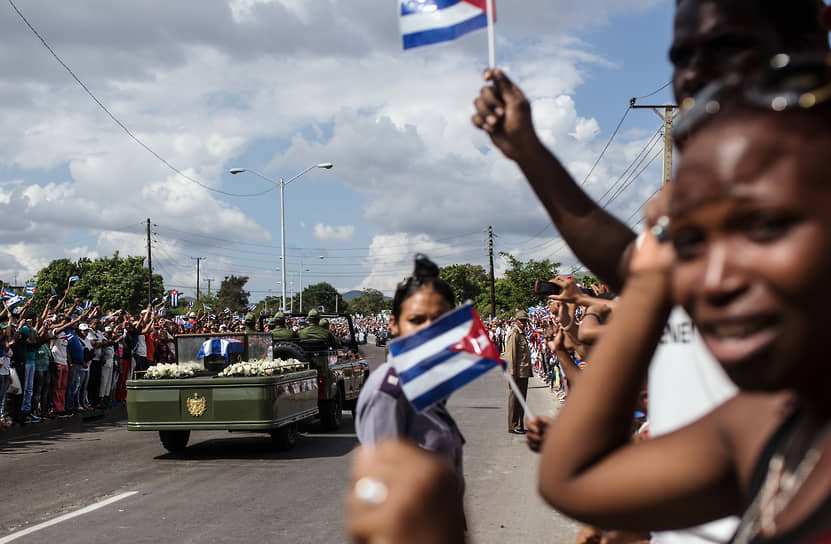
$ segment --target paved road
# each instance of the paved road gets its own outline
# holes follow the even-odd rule
[[[277,542],[344,542],[342,497],[347,484],[349,452],[357,445],[349,412],[339,433],[325,433],[313,423],[291,452],[273,451],[268,435],[219,432],[192,433],[190,446],[180,455],[167,454],[153,432],[128,432],[123,422],[86,426],[85,432],[47,433],[0,445],[0,542],[83,544],[126,542],[134,543]],[[570,543],[577,526],[548,509],[536,495],[536,457],[525,448],[522,438],[506,433],[506,385],[495,371],[456,394],[449,404],[466,437],[465,469],[468,486],[466,500],[472,542]],[[554,410],[549,394],[539,383],[532,384],[528,402],[541,414]],[[373,369],[382,361],[383,350],[370,344],[363,348]],[[53,525],[16,537],[24,531],[45,522]],[[89,512],[91,506],[112,499],[116,500]]]

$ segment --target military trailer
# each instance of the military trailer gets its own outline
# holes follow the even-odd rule
[[[171,452],[186,448],[192,430],[216,430],[269,432],[276,447],[289,450],[296,443],[300,424],[319,416],[325,430],[337,430],[341,423],[343,409],[353,409],[361,388],[369,373],[369,366],[359,355],[356,344],[334,350],[319,342],[293,340],[273,341],[270,332],[249,333],[189,334],[175,336],[177,364],[151,368],[148,374],[127,382],[128,430],[157,431],[163,446]],[[352,330],[351,318],[345,316]]]

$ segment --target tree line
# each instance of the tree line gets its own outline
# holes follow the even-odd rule
[[[37,273],[34,307],[42,309],[54,289],[59,297],[69,285],[69,300],[76,298],[99,305],[105,311],[120,309],[135,313],[148,305],[147,270],[144,257],[138,256],[121,257],[116,251],[113,256],[94,259],[82,258],[74,262],[67,258],[54,260]],[[497,317],[544,302],[534,291],[533,287],[536,280],[548,280],[560,274],[561,263],[546,259],[522,261],[503,251],[502,256],[508,266],[503,275],[494,281],[494,298]],[[392,303],[380,290],[369,288],[363,289],[360,295],[348,301],[327,281],[306,286],[302,292],[303,312],[322,306],[327,312],[336,311],[370,315],[391,309]],[[483,266],[466,263],[441,267],[439,275],[454,289],[457,305],[471,300],[482,317],[491,315],[490,286],[487,273]],[[233,312],[246,313],[251,293],[244,289],[249,277],[230,275],[223,279],[217,291],[212,294],[202,293],[194,309],[207,305],[216,313],[227,308]],[[257,302],[257,313],[266,310],[275,314],[280,305],[280,296],[267,296]],[[166,291],[162,276],[154,273],[151,282],[151,296],[160,302]],[[300,313],[300,293],[289,298],[287,306]],[[167,307],[169,314],[181,314],[190,310],[182,300],[177,308]],[[577,279],[587,285],[598,282],[593,276],[585,275]],[[79,276],[77,281],[69,283],[71,276]]]

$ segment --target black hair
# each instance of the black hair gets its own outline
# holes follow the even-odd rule
[[[791,0],[787,2],[780,0],[760,0],[756,7],[758,16],[761,21],[770,24],[780,42],[779,46],[788,52],[796,52],[817,51],[817,47],[822,51],[828,51],[828,31],[824,26],[821,20],[821,15],[826,6],[823,0]],[[676,7],[688,0],[676,0]]]
[[[424,255],[419,253],[414,257],[414,270],[412,275],[397,285],[393,300],[392,315],[398,318],[404,301],[423,288],[429,287],[448,301],[451,306],[455,306],[455,295],[450,285],[439,277],[439,267]]]

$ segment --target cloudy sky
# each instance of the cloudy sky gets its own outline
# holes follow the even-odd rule
[[[24,282],[54,258],[146,253],[145,219],[153,223],[153,265],[168,286],[192,295],[195,289],[195,257],[203,257],[201,275],[217,283],[228,274],[248,275],[254,301],[280,290],[280,189],[251,173],[229,175],[229,168],[255,169],[271,179],[289,178],[317,163],[333,162],[332,170],[312,169],[285,188],[288,290],[299,288],[302,262],[304,285],[326,280],[342,291],[370,286],[388,292],[411,268],[413,253],[423,251],[442,265],[468,262],[486,265],[486,228],[493,225],[497,248],[522,258],[549,258],[575,265],[516,166],[504,158],[469,121],[487,61],[486,31],[473,32],[458,41],[402,51],[395,0],[198,0],[90,1],[2,0],[0,10],[0,188],[0,280]],[[536,129],[579,181],[584,179],[624,113],[630,97],[648,94],[669,81],[668,49],[673,3],[666,0],[505,0],[497,3],[496,60],[532,98]],[[638,219],[637,209],[660,183],[659,119],[647,110],[633,110],[584,187],[597,198],[608,192],[609,209],[632,224]],[[644,101],[661,104],[671,100],[668,88]],[[15,5],[44,40],[45,45],[15,10]]]

